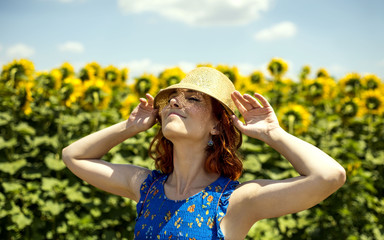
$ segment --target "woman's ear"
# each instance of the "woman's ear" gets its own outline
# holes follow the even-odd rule
[[[218,129],[218,125],[216,125],[210,132],[211,135],[219,135],[220,133],[220,131]]]

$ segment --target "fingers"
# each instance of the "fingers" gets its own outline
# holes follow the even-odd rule
[[[146,108],[153,108],[154,106],[154,97],[152,96],[148,93],[146,94],[146,98],[141,98],[138,100],[142,103],[140,104],[144,104],[142,106]]]
[[[242,98],[241,94],[237,91],[236,91],[231,94],[231,97],[236,106],[240,112],[242,114],[248,110],[244,107],[244,106],[240,100]]]
[[[253,108],[261,108],[263,107],[256,99],[251,96],[247,94],[244,94],[243,98],[244,96],[244,100],[245,99],[251,104]]]
[[[236,91],[232,93],[232,99],[239,110],[241,114],[242,114],[247,111],[254,109],[266,107],[270,107],[270,105],[266,99],[260,94],[256,93],[254,95],[255,97],[250,96],[252,95],[247,94],[241,95],[240,92]]]
[[[267,99],[260,94],[259,93],[255,93],[254,95],[259,101],[260,99],[261,104],[265,107],[271,107],[271,106]]]
[[[233,123],[237,129],[239,129],[242,133],[244,130],[244,123],[240,121],[238,117],[235,115],[231,115],[231,116]]]

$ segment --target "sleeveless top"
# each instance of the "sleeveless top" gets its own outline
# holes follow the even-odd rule
[[[164,190],[164,185],[169,175],[167,175],[155,170],[146,179],[141,186],[140,192],[141,194],[140,200],[137,205],[137,216],[134,234],[135,239],[181,239],[194,240],[217,239],[225,239],[220,227],[220,222],[226,213],[228,205],[228,199],[239,183],[238,181],[234,181],[222,176],[215,181],[200,192],[184,200],[171,200],[166,197]]]

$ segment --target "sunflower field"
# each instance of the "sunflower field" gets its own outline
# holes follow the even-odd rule
[[[129,70],[109,66],[103,67],[94,62],[88,64],[76,73],[69,62],[47,72],[36,71],[33,63],[26,59],[19,59],[2,66],[0,83],[0,239],[132,239],[136,215],[135,204],[130,200],[103,192],[81,181],[66,168],[61,159],[61,150],[74,141],[93,132],[124,120],[147,92],[154,95],[162,88],[178,82],[186,75],[179,67],[166,69],[158,75],[144,74],[134,79],[133,83],[127,84]],[[384,82],[374,74],[350,73],[337,80],[325,69],[312,70],[309,66],[303,66],[297,82],[285,77],[289,65],[282,59],[275,58],[270,61],[266,74],[258,70],[247,76],[241,75],[236,66],[202,64],[197,66],[211,66],[226,74],[242,94],[258,92],[266,96],[277,113],[281,126],[289,132],[315,145],[337,160],[347,170],[347,182],[341,189],[320,204],[306,211],[274,219],[267,219],[256,223],[249,233],[247,239],[346,239],[350,240],[367,239],[384,239]],[[244,136],[241,152],[245,169],[240,182],[258,178],[279,179],[297,176],[290,164],[271,148],[262,142]],[[154,165],[147,152],[151,139],[159,128],[155,127],[136,136],[113,148],[104,158],[114,163],[129,163],[153,169]]]

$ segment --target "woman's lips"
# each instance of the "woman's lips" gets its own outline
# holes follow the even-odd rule
[[[168,115],[168,117],[174,115],[178,116],[182,118],[186,118],[184,116],[178,113],[174,112],[170,112]]]

